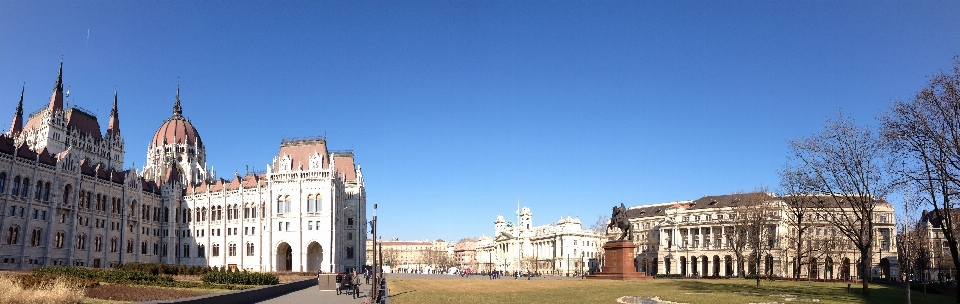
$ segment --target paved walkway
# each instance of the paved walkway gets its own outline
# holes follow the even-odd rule
[[[352,295],[345,294],[337,295],[335,291],[322,291],[315,285],[308,288],[290,293],[258,303],[270,304],[293,303],[301,304],[304,303],[363,303],[370,290],[370,285],[365,284],[361,286],[360,298],[353,299]],[[461,277],[456,275],[415,274],[390,273],[385,275],[386,279],[397,278],[422,278],[439,279],[462,280],[489,280],[489,276],[472,275],[468,278]],[[547,276],[540,278],[532,278],[532,280],[582,280],[578,277]],[[514,280],[513,276],[505,276],[499,280]],[[521,278],[521,280],[526,280],[526,278]]]
[[[366,300],[366,296],[370,290],[370,285],[361,285],[361,290],[359,298],[354,299],[352,295],[344,293],[337,295],[335,291],[331,290],[327,291],[320,291],[317,286],[313,285],[311,287],[290,293],[258,303],[270,304],[293,303],[301,304],[306,303],[362,303]]]

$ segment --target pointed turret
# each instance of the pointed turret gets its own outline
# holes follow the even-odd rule
[[[62,71],[63,62],[61,61],[57,80],[55,84],[48,108],[53,111],[63,111],[63,102],[64,98],[63,94]]]
[[[120,136],[120,127],[118,115],[117,102],[117,91],[115,91],[113,105],[113,107],[111,111],[110,118],[108,125],[107,134],[118,137]]]
[[[11,124],[8,134],[10,137],[15,136],[20,133],[23,129],[23,108],[24,88],[22,88],[20,99],[17,107],[16,112]]]
[[[173,113],[172,118],[177,119],[182,118],[182,111],[180,103],[179,94],[179,86],[178,84],[177,90],[175,104],[173,108]]]

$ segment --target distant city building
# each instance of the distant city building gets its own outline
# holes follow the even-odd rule
[[[327,151],[325,138],[282,140],[278,154],[262,173],[246,172],[221,180],[207,164],[205,143],[191,121],[183,116],[178,88],[171,117],[162,122],[147,146],[147,162],[142,171],[124,169],[125,143],[120,130],[118,98],[115,92],[106,132],[102,133],[97,116],[76,106],[66,107],[62,64],[48,104],[24,119],[22,93],[9,130],[0,139],[0,226],[4,234],[0,253],[2,269],[20,269],[54,265],[107,267],[120,263],[158,263],[223,267],[268,271],[335,271],[362,266],[360,253],[365,251],[365,193],[362,172],[354,163],[353,151]]]
[[[460,240],[454,245],[453,254],[456,260],[459,269],[465,270],[478,271],[478,266],[476,258],[476,253],[478,238],[466,238]]]
[[[769,209],[766,221],[764,245],[768,247],[757,270],[754,261],[752,246],[747,248],[743,252],[744,260],[738,263],[731,244],[736,225],[735,212],[738,203],[744,201],[747,194],[709,196],[694,200],[630,207],[627,212],[630,221],[633,225],[636,248],[635,263],[638,272],[650,274],[679,274],[683,276],[736,276],[741,272],[738,264],[742,265],[745,274],[756,274],[789,277],[793,276],[793,263],[801,263],[801,278],[822,279],[854,279],[866,276],[881,278],[897,277],[897,248],[893,238],[896,225],[893,206],[885,201],[879,201],[873,213],[875,247],[870,265],[872,273],[860,274],[857,266],[860,261],[860,252],[826,220],[830,209],[811,209],[804,218],[807,228],[804,238],[804,247],[816,249],[798,261],[792,248],[796,240],[792,239],[791,214],[784,198],[764,193],[764,208]]]
[[[517,225],[505,221],[504,216],[498,216],[494,223],[495,233],[493,237],[481,237],[476,244],[476,261],[480,271],[500,270],[505,271],[527,270],[544,274],[566,275],[587,271],[592,267],[596,267],[602,255],[602,247],[606,237],[593,231],[584,229],[578,218],[561,218],[558,222],[539,226],[532,226],[532,212],[527,206],[519,212],[519,221]]]
[[[925,239],[923,243],[928,245],[929,259],[926,263],[922,274],[915,274],[917,279],[921,279],[931,282],[944,282],[956,279],[957,274],[957,270],[953,262],[953,256],[950,250],[948,241],[945,236],[943,231],[943,219],[938,216],[936,212],[924,210],[919,221],[919,228],[922,229]],[[953,209],[952,212],[955,216],[959,209]]]
[[[383,262],[386,267],[391,272],[421,272],[433,270],[445,270],[454,265],[452,254],[452,249],[445,240],[440,239],[433,241],[426,240],[422,241],[402,241],[398,239],[393,239],[386,241],[378,241],[377,246],[382,254]],[[367,239],[367,265],[373,265],[373,248],[372,239]]]

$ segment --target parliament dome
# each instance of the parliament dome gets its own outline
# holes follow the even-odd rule
[[[195,145],[199,147],[203,146],[202,141],[198,132],[191,122],[182,116],[182,111],[179,99],[179,89],[173,111],[173,115],[162,124],[156,132],[151,143],[151,147],[156,147],[171,144],[180,144]]]

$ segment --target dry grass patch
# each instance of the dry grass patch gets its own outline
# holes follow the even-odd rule
[[[26,289],[16,282],[14,278],[7,276],[0,276],[0,304],[39,303],[79,303],[84,296],[84,289],[65,279],[58,279],[54,280],[49,284],[42,284],[30,289]]]
[[[863,303],[868,304],[905,303],[904,289],[872,284],[870,297],[862,297],[855,287],[852,294],[846,294],[846,283],[798,282],[763,282],[760,288],[756,288],[753,281],[737,279],[725,280],[653,280],[632,282],[599,280],[531,280],[421,279],[388,279],[391,302],[395,304],[418,303],[516,303],[520,304],[537,303],[615,303],[618,298],[625,296],[658,297],[663,300],[689,304],[756,303],[787,302],[785,295],[791,295],[796,299],[814,299],[822,303]],[[914,293],[913,304],[953,303],[955,299],[938,295],[918,295]]]

